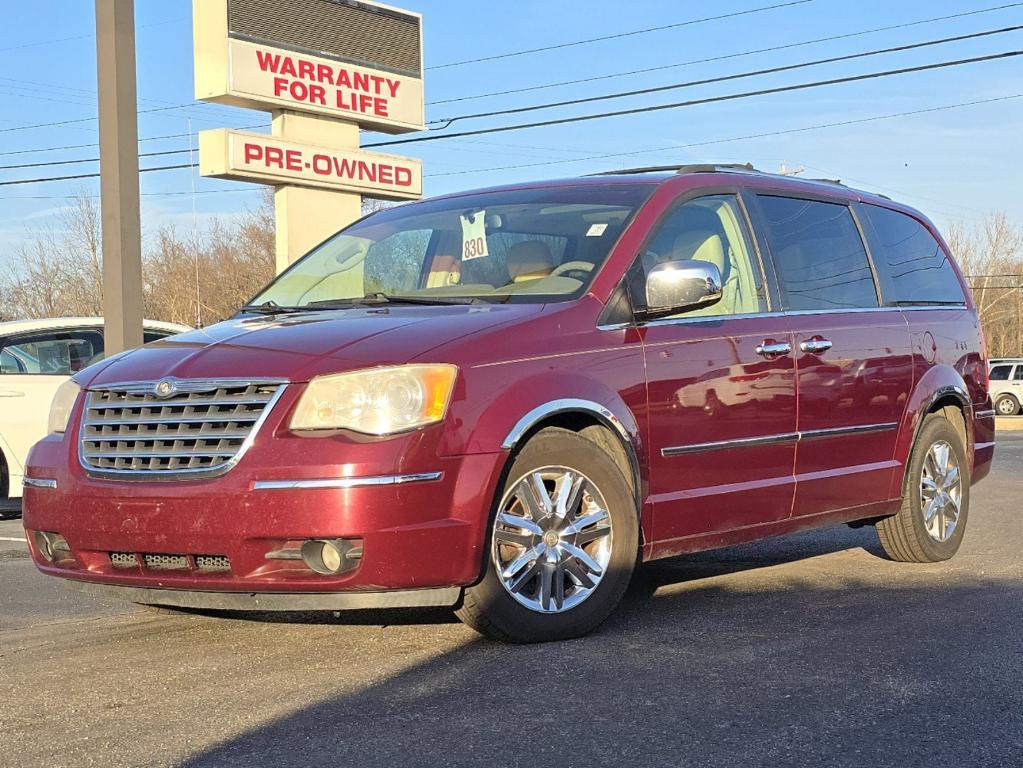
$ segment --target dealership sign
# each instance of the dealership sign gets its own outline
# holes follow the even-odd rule
[[[425,129],[421,15],[368,0],[193,0],[193,27],[195,94],[197,99],[272,113],[270,135],[224,129],[204,131],[199,136],[200,175],[275,185],[276,254],[279,271],[360,215],[363,195],[396,200],[420,199],[424,180],[420,161],[360,149],[359,129],[398,134]]]
[[[424,129],[423,68],[421,50],[421,18],[418,14],[358,0],[194,0],[193,11],[196,99],[264,110],[288,109],[348,120],[368,128],[395,133]]]
[[[202,132],[200,139],[201,175],[274,184],[296,184],[334,190],[358,192],[386,199],[415,199],[422,195],[422,170],[420,161],[404,157],[346,149],[329,149],[259,134],[222,129]]]

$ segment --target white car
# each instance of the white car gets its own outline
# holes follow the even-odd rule
[[[50,404],[58,387],[71,376],[104,356],[103,318],[61,318],[0,322],[0,515],[20,509],[24,463],[31,446],[45,435]],[[145,343],[192,329],[182,325],[146,320],[143,325]]]
[[[1023,360],[1012,358],[999,358],[989,362],[990,395],[996,411],[999,416],[1012,416],[1019,413],[1023,404]]]

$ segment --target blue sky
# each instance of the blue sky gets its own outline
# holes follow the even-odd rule
[[[1001,210],[1023,223],[1023,98],[882,120],[733,141],[724,140],[1023,94],[1023,59],[1019,58],[701,106],[387,149],[423,159],[427,195],[503,182],[580,174],[617,167],[710,161],[752,161],[758,168],[804,167],[804,175],[839,179],[913,203],[945,227],[950,221],[979,222],[987,212]],[[802,4],[715,21],[493,61],[427,70],[428,119],[661,85],[1022,24],[1023,5],[955,19],[772,52],[494,98],[439,104],[434,102],[495,91],[661,66],[1005,5],[1007,0],[882,1],[811,0]],[[0,166],[94,157],[96,137],[94,120],[44,128],[25,126],[95,117],[95,44],[92,0],[36,0],[5,5],[0,47]],[[785,0],[720,0],[714,4],[649,0],[568,2],[533,0],[482,3],[465,0],[411,0],[395,3],[424,14],[426,67],[772,5]],[[458,128],[476,128],[660,103],[1023,49],[1023,30],[991,37],[773,75],[601,103],[460,123]],[[192,101],[191,6],[190,0],[137,0],[139,108],[143,111]],[[257,204],[257,186],[199,178],[192,170],[143,174],[143,227],[148,234],[166,223],[191,228],[194,204],[199,227],[214,217],[229,218]],[[54,227],[69,194],[96,194],[97,179],[0,187],[0,265],[20,246]],[[186,108],[140,114],[139,129],[142,138],[171,135],[178,137],[142,142],[142,152],[188,149],[188,131],[269,124],[269,114],[195,102]],[[96,163],[0,170],[0,181],[96,171]],[[143,166],[181,163],[188,154],[144,159]],[[61,151],[23,152],[55,146]],[[382,138],[367,134],[364,143]]]

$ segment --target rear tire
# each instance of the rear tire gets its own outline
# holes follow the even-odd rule
[[[1020,405],[1016,398],[1011,395],[1006,394],[998,397],[994,406],[997,414],[1003,416],[1013,416],[1019,413]]]
[[[970,472],[960,432],[940,412],[927,415],[910,455],[907,469],[902,507],[898,513],[877,523],[876,527],[882,547],[890,559],[903,562],[929,563],[947,560],[957,552],[964,536],[969,510]]]
[[[639,525],[634,496],[620,466],[604,448],[576,432],[549,427],[532,436],[515,459],[500,492],[488,533],[483,575],[477,584],[466,589],[456,615],[471,628],[493,639],[521,643],[544,642],[579,637],[598,627],[618,604],[627,588],[638,557]]]

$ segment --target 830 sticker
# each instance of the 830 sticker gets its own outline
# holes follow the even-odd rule
[[[465,261],[489,255],[485,228],[485,211],[471,212],[460,216],[462,231],[462,261]]]

